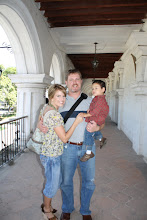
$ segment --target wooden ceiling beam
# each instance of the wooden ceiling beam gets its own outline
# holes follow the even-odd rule
[[[108,77],[108,73],[111,72],[114,67],[115,60],[116,61],[118,61],[122,55],[122,53],[107,53],[103,54],[97,54],[97,59],[99,62],[98,68],[94,71],[92,67],[92,63],[91,62],[94,58],[94,54],[68,54],[69,57],[73,63],[75,67],[79,69],[81,71],[83,78],[106,78]]]
[[[101,2],[95,2],[89,1],[91,2],[83,1],[85,2],[80,1],[76,1],[74,2],[70,1],[64,2],[49,2],[51,3],[46,2],[42,2],[41,5],[40,10],[45,10],[50,9],[55,10],[60,9],[74,9],[91,8],[89,7],[96,8],[106,8],[110,7],[111,8],[120,7],[124,7],[133,6],[131,7],[140,6],[147,6],[147,1],[145,0],[141,0],[137,2],[135,1],[129,0],[131,1],[120,1],[120,3],[110,3],[112,2],[111,0],[109,4],[106,4],[100,1]],[[41,2],[41,0],[40,1],[37,2]]]
[[[131,21],[138,19],[143,19],[145,15],[143,14],[137,14],[133,13],[135,14],[128,14],[124,16],[120,16],[120,14],[112,14],[111,16],[106,14],[104,15],[102,15],[98,14],[100,15],[93,14],[95,15],[87,15],[86,17],[84,16],[76,16],[60,17],[53,17],[48,19],[51,23],[62,22],[62,23],[65,22],[69,21],[70,22],[79,22],[79,23],[83,21],[107,21],[111,20],[115,21],[115,20],[119,21],[123,20],[125,23],[125,20],[133,20]]]
[[[74,0],[35,0],[35,2],[43,2],[41,3],[45,2],[49,2],[47,3],[53,2],[57,3],[58,2],[67,2],[68,1],[69,2]],[[77,0],[75,0],[75,1],[76,1]]]
[[[136,19],[136,20],[131,21],[133,20],[117,21],[116,19],[115,21],[111,20],[110,22],[110,20],[106,21],[83,21],[82,23],[80,22],[54,22],[50,23],[48,20],[48,22],[50,26],[50,28],[59,27],[70,27],[74,26],[72,27],[79,26],[88,26],[103,25],[124,25],[135,24],[139,24],[143,23],[140,19]]]
[[[49,18],[58,17],[79,16],[91,15],[95,14],[96,15],[105,15],[120,14],[118,15],[125,14],[145,14],[147,11],[147,6],[145,7],[141,6],[143,7],[133,7],[135,8],[125,7],[124,8],[120,7],[116,8],[112,10],[112,8],[108,8],[94,9],[88,9],[70,10],[55,10],[57,11],[50,10],[46,10],[44,14],[44,16]]]
[[[100,0],[102,1],[98,0],[100,1],[96,0],[81,0],[80,3],[85,3],[90,4],[88,3],[103,4],[110,4],[114,3],[114,1],[110,0]],[[125,3],[129,4],[136,3],[134,4],[139,3],[144,3],[147,1],[145,0],[133,0],[133,3],[132,0],[126,0],[128,1],[124,0],[117,0],[116,2],[115,0],[115,4],[127,4]],[[76,3],[74,2],[79,2],[79,0],[35,0],[35,2],[42,2],[51,3],[62,2],[66,3],[71,2]]]

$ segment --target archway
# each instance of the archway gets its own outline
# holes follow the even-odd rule
[[[92,97],[92,80],[90,79],[85,79],[87,80],[83,80],[83,82],[82,91],[88,95],[88,96]]]
[[[15,56],[16,64],[17,74],[10,77],[17,87],[17,118],[25,115],[28,116],[26,126],[27,136],[35,127],[39,112],[42,105],[45,101],[44,96],[46,86],[50,83],[50,77],[44,73],[44,67],[42,49],[41,44],[42,42],[34,20],[34,18],[31,14],[31,7],[33,7],[33,3],[31,1],[28,8],[26,7],[28,6],[26,2],[15,0],[0,0],[0,23],[2,27],[7,35],[13,51]]]
[[[13,8],[14,8],[15,0],[13,2],[13,3],[7,0],[3,1],[1,1],[0,6],[0,23],[3,28],[5,31],[8,37],[15,56],[17,72],[19,74],[33,74],[43,72],[43,66],[40,47],[39,41],[37,38],[37,33],[34,26],[33,22],[25,6],[20,0],[19,5],[17,0],[15,7],[15,11]],[[24,16],[22,18],[20,14]]]
[[[61,77],[61,70],[59,60],[56,54],[54,54],[52,58],[52,61],[50,69],[50,76],[54,78],[54,81],[53,79],[52,84],[55,83],[61,84],[62,83],[61,80],[62,82]]]

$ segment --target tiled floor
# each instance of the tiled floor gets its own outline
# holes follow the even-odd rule
[[[132,148],[131,143],[121,130],[120,132],[114,123],[108,119],[105,127],[103,130],[103,135],[109,139],[105,147],[100,150],[98,147],[99,142],[96,142],[97,147],[96,156],[96,175],[95,182],[97,186],[91,201],[91,207],[93,220],[147,220],[147,165],[143,160],[141,156],[136,155]],[[37,155],[31,152],[26,152],[16,159],[14,166],[6,166],[0,169],[0,220],[43,220],[42,214],[40,209],[40,205],[42,202],[42,191],[44,180],[42,170]],[[80,187],[80,179],[78,169],[77,170],[74,179],[75,210],[71,216],[71,220],[82,220],[82,217],[79,212],[80,202],[80,195],[79,191]],[[59,190],[53,201],[54,207],[58,209],[57,216],[59,219],[61,212],[61,194]]]

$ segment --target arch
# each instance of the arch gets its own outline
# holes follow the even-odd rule
[[[62,82],[61,76],[61,72],[60,63],[57,55],[55,54],[53,54],[52,61],[50,69],[50,76],[51,76],[55,79],[51,82],[53,83],[57,83],[61,84]]]
[[[129,87],[129,86],[132,82],[136,80],[136,75],[134,61],[133,57],[131,55],[129,56],[128,57],[125,63],[124,70],[124,87]]]
[[[117,73],[116,79],[116,83],[115,87],[117,87],[114,89],[119,89],[120,85],[120,78],[118,74]]]
[[[53,65],[53,64],[51,62],[50,73],[49,75],[52,77],[53,77],[53,79],[51,83],[52,84],[56,83],[55,82],[54,70]]]
[[[90,79],[85,79],[83,80],[82,91],[88,95],[88,96],[92,97],[92,80]]]
[[[0,23],[6,34],[10,42],[12,49],[14,53],[16,64],[17,73],[20,74],[33,74],[42,73],[43,71],[43,66],[41,49],[40,44],[35,25],[32,19],[31,15],[26,7],[23,3],[22,1],[18,1],[2,0],[0,4]]]

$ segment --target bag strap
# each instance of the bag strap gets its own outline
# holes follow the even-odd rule
[[[87,99],[88,96],[84,93],[81,93],[81,96],[79,98],[70,109],[67,113],[64,118],[64,125],[68,119],[73,112],[83,99]]]

